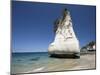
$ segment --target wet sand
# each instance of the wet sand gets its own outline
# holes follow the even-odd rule
[[[67,70],[65,71],[70,70],[78,70],[91,69],[95,69],[96,68],[95,63],[95,53],[91,54],[87,54],[81,55],[79,59],[72,59],[74,58],[70,59],[66,58],[62,59],[56,59],[56,62],[51,61],[50,63],[49,61],[47,65],[36,69],[31,72],[42,72],[55,71],[62,71]]]
[[[54,61],[49,61],[45,64],[44,64],[40,67],[34,68],[33,70],[22,73],[17,73],[20,74],[31,73],[46,72],[62,71],[68,71],[72,70],[70,71],[75,70],[80,70],[95,69],[96,68],[96,64],[95,61],[96,63],[95,58],[95,53],[89,53],[87,54],[81,54],[80,58],[79,59],[67,58],[55,58]]]

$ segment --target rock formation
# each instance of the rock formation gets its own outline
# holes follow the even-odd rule
[[[96,42],[94,41],[92,41],[90,42],[84,46],[82,47],[80,51],[82,52],[80,53],[84,52],[95,51],[96,51]]]
[[[54,41],[49,45],[48,51],[50,55],[50,56],[59,57],[69,57],[73,55],[75,56],[73,57],[80,57],[80,52],[79,43],[78,39],[77,39],[73,29],[71,16],[69,11],[66,9],[64,9],[63,14],[63,16],[59,19],[56,20],[55,23],[54,27],[55,37]]]

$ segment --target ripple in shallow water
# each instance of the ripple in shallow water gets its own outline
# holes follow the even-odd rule
[[[28,59],[31,61],[37,61],[41,58],[39,57],[35,57],[37,58]]]

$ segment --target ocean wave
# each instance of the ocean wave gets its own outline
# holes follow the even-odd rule
[[[35,72],[41,71],[46,67],[41,67],[39,68],[38,68],[32,71]]]

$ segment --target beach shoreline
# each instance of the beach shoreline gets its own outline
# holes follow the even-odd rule
[[[56,61],[49,61],[45,64],[36,68],[32,69],[34,70],[23,72],[25,73],[14,73],[17,74],[24,74],[28,73],[26,74],[31,73],[36,73],[49,72],[64,71],[71,71],[80,70],[84,70],[95,69],[96,67],[96,61],[95,56],[95,52],[91,52],[93,53],[81,54],[81,55],[79,59],[71,59],[65,58],[61,59],[59,58],[55,58]]]

